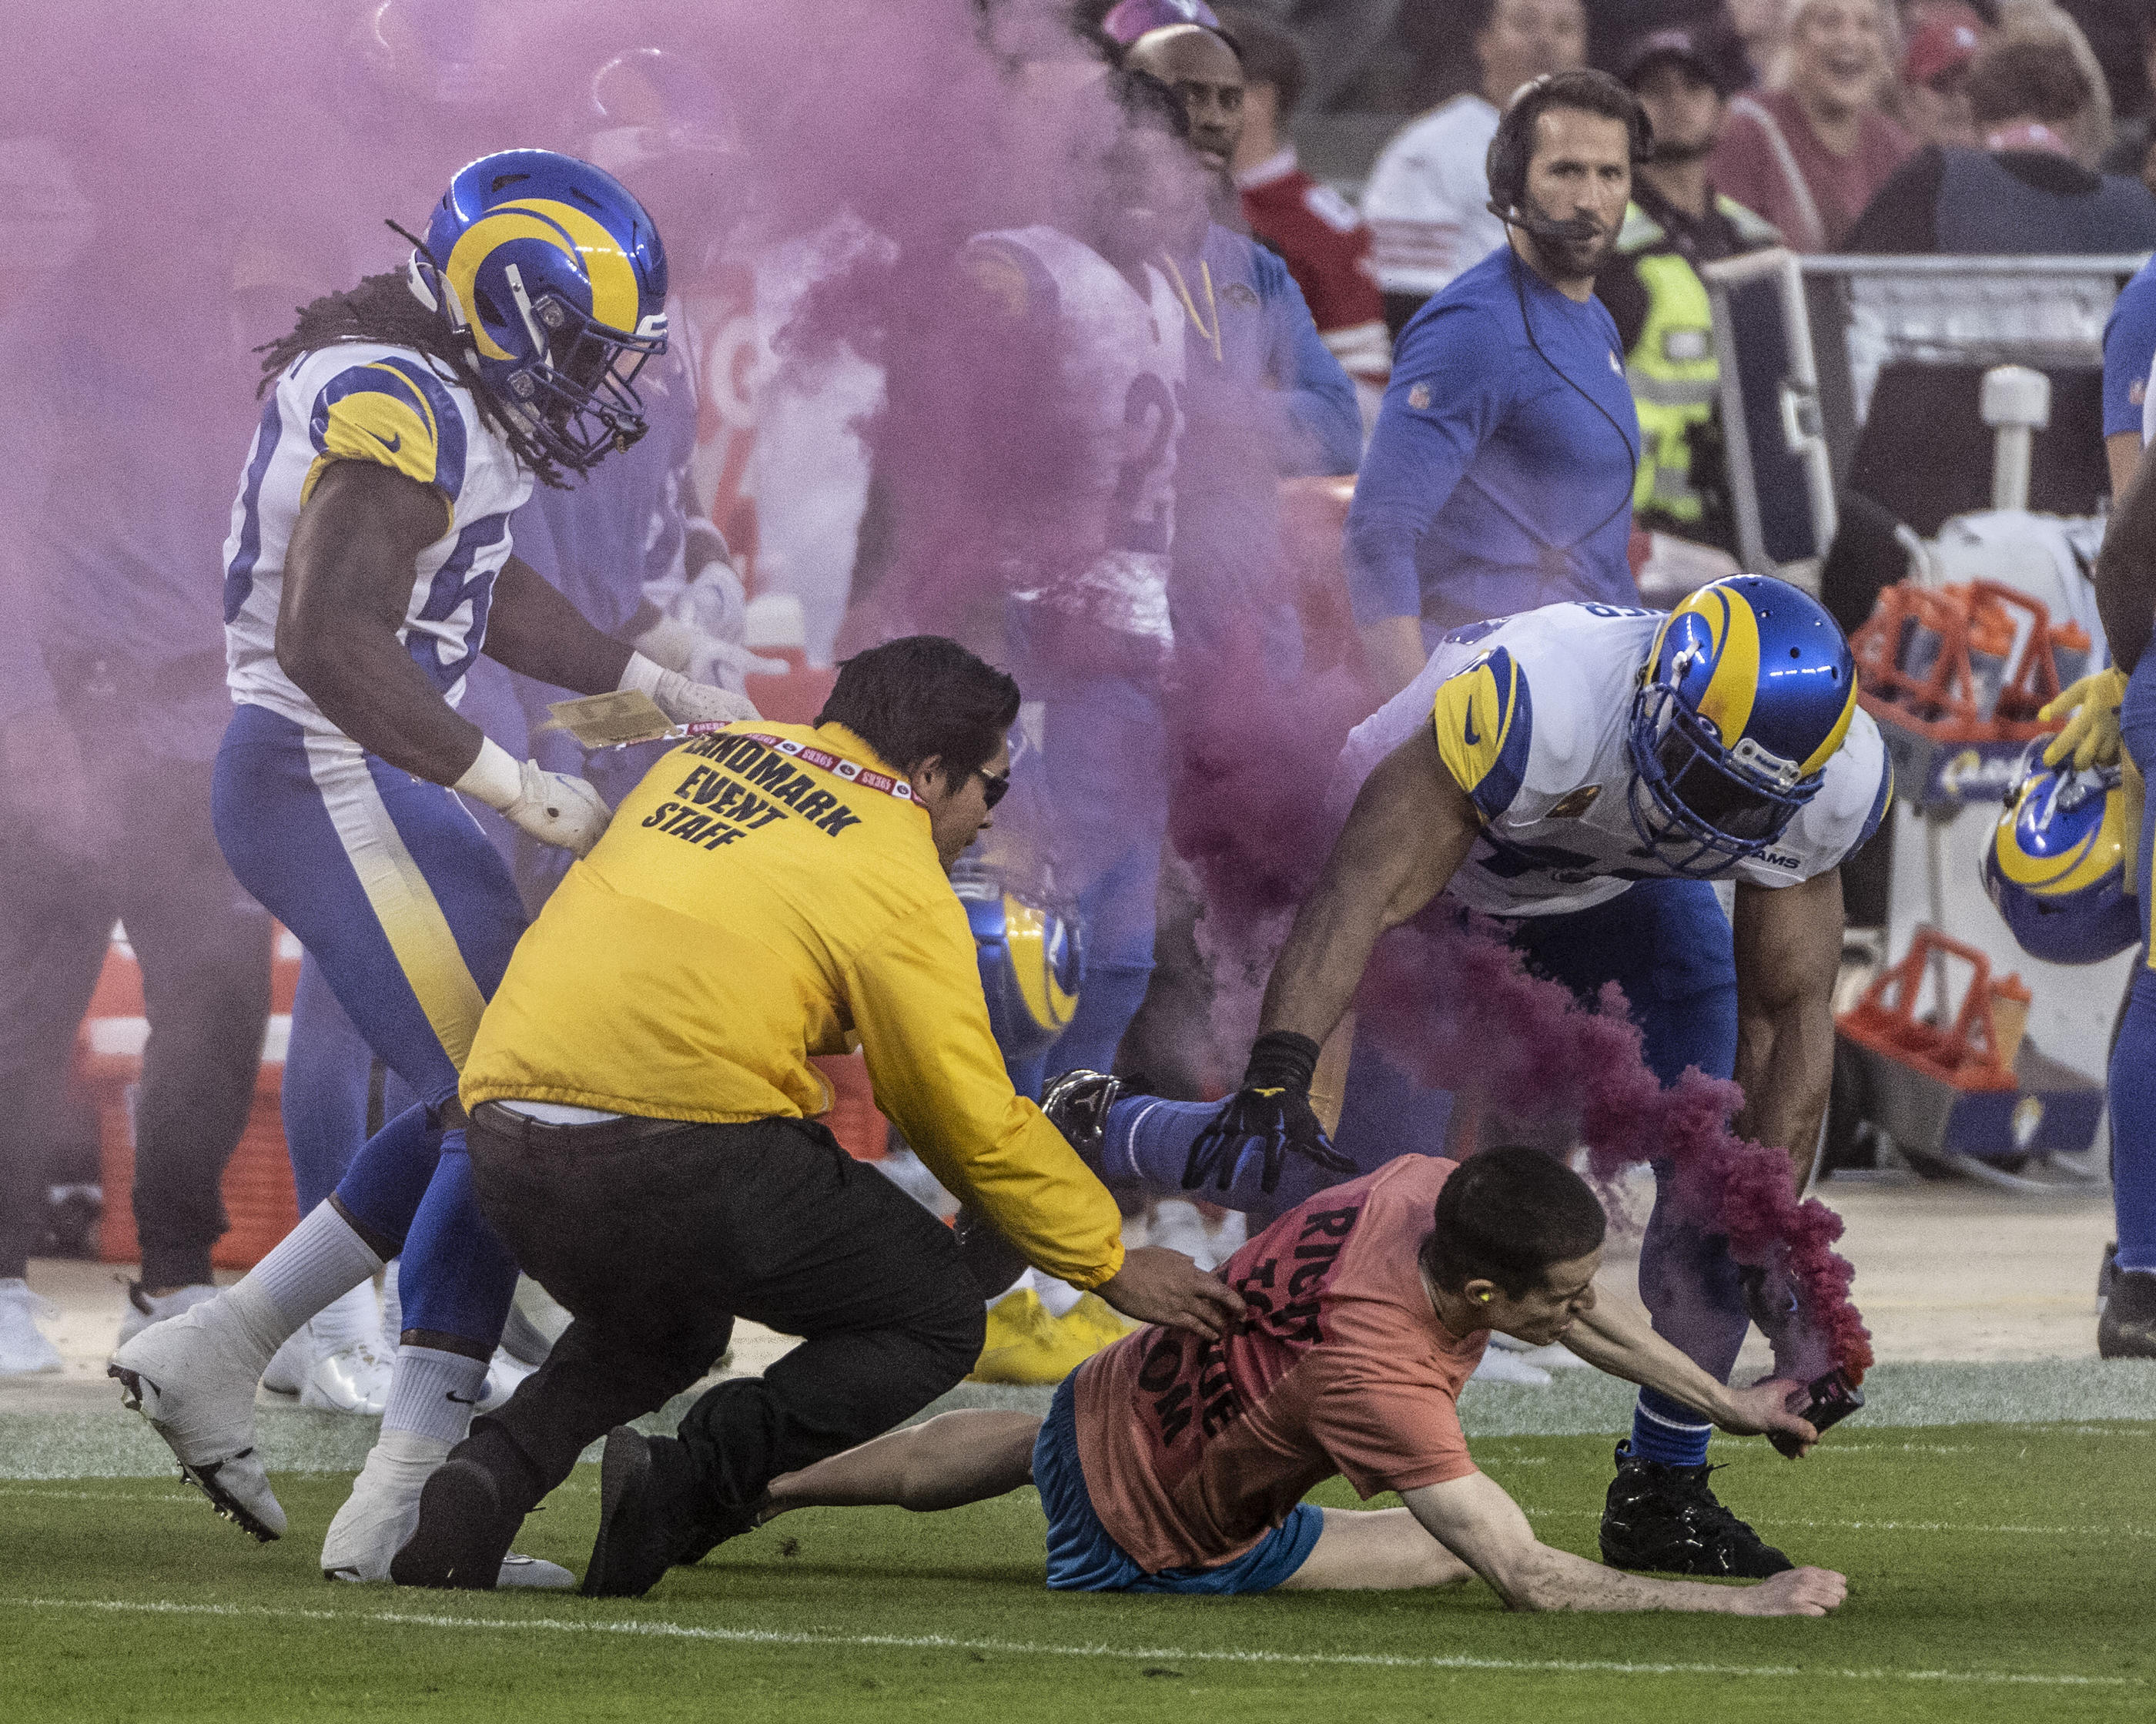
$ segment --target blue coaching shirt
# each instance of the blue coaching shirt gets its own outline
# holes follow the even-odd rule
[[[1564,601],[1638,602],[1626,555],[1640,437],[1614,320],[1598,299],[1578,303],[1556,290],[1507,247],[1497,249],[1425,304],[1400,336],[1391,377],[1348,521],[1346,555],[1349,589],[1358,623],[1418,614],[1437,629]]]
[[[2143,431],[2144,398],[2153,363],[2156,363],[2156,258],[2151,258],[2120,292],[2103,333],[2102,428],[2104,437],[2130,432],[2138,437]]]

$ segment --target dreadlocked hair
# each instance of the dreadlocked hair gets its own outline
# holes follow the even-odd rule
[[[520,462],[542,482],[556,489],[567,489],[570,482],[532,435],[506,413],[439,316],[413,294],[403,271],[398,270],[366,276],[350,290],[327,294],[300,308],[295,326],[285,336],[255,350],[263,356],[263,376],[256,393],[264,394],[279,375],[300,357],[337,343],[372,342],[415,349],[471,393],[486,423],[503,438]]]

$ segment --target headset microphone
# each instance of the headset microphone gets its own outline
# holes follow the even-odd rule
[[[1536,213],[1523,213],[1516,207],[1507,208],[1492,198],[1485,207],[1502,222],[1520,228],[1541,244],[1588,244],[1602,237],[1604,229],[1590,218],[1580,216],[1559,220]]]

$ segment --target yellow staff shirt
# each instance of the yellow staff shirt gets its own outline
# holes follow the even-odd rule
[[[1081,1288],[1096,1287],[1121,1268],[1120,1218],[1111,1198],[1033,1103],[1015,1095],[993,1038],[967,916],[939,863],[925,810],[875,784],[903,782],[850,730],[748,721],[671,750],[621,804],[600,844],[573,866],[518,948],[480,1024],[462,1076],[465,1106],[494,1099],[547,1101],[649,1117],[728,1123],[823,1112],[831,1097],[808,1057],[862,1048],[878,1104],[944,1184],[976,1203],[1035,1265]]]

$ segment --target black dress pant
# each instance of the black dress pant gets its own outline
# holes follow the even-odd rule
[[[26,818],[0,820],[0,1277],[19,1276],[43,1225],[46,1184],[69,1126],[69,1076],[74,1037],[100,972],[113,921],[123,921],[141,972],[150,1030],[135,1107],[136,1172],[133,1200],[146,1286],[175,1286],[210,1280],[210,1248],[228,1226],[219,1186],[253,1102],[270,1001],[272,922],[234,879],[218,849],[210,819],[210,764],[175,761],[109,742],[86,721],[80,735],[96,849],[88,856],[61,854]]]
[[[803,1339],[760,1378],[731,1378],[705,1394],[682,1419],[678,1434],[720,1509],[755,1501],[773,1479],[886,1432],[956,1384],[977,1361],[985,1332],[982,1293],[962,1265],[951,1231],[814,1121],[783,1118],[633,1136],[620,1125],[545,1128],[482,1104],[468,1135],[476,1197],[521,1263],[574,1317],[547,1358],[499,1412],[479,1418],[461,1453],[495,1475],[507,1511],[521,1516],[567,1477],[588,1444],[692,1385],[724,1352],[737,1316]]]

